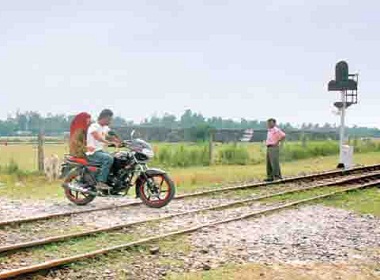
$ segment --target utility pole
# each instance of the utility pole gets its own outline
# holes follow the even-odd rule
[[[344,159],[342,158],[344,157],[343,152],[343,148],[345,136],[345,122],[346,104],[345,91],[341,91],[341,97],[342,107],[340,110],[340,158],[339,163],[343,163]]]
[[[43,134],[41,130],[38,135],[38,170],[39,172],[43,172],[44,170],[44,145]]]
[[[213,145],[214,131],[215,130],[211,129],[209,131],[209,164],[212,165],[213,163],[213,154],[214,156],[213,149]]]

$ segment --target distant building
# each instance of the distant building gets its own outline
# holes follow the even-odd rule
[[[254,130],[252,129],[246,129],[243,134],[243,135],[240,140],[242,142],[251,142],[254,134]]]
[[[30,131],[16,131],[16,135],[19,136],[31,136],[34,134]]]

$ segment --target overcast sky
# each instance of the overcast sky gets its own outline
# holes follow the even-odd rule
[[[241,1],[237,0],[137,1],[90,0],[86,1],[13,0],[0,2],[0,118],[4,118],[18,109],[70,114],[85,111],[95,114],[106,106],[127,119],[138,121],[154,114],[172,113],[179,116],[187,107],[208,117],[219,116],[230,118],[263,119],[274,117],[283,122],[337,122],[339,118],[332,113],[332,104],[338,97],[337,93],[327,92],[327,82],[334,77],[335,63],[343,59],[349,63],[350,72],[359,72],[359,104],[349,108],[347,123],[380,127],[379,107],[380,43],[380,1],[322,0],[306,1],[290,0]]]

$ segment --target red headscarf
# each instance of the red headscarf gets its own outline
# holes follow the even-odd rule
[[[89,126],[89,122],[87,120],[92,117],[91,116],[90,114],[83,112],[75,116],[71,123],[70,128],[70,137],[74,136],[74,135],[78,129],[82,130],[86,133]]]
[[[87,130],[89,126],[90,122],[88,121],[89,117],[91,120],[91,118],[90,114],[83,112],[75,116],[71,123],[70,128],[70,138],[69,142],[70,154],[79,157],[83,157],[84,155],[86,144],[86,138]]]

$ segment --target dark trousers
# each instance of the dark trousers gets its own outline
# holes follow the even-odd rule
[[[100,182],[106,183],[108,178],[109,173],[114,160],[112,156],[108,153],[103,151],[97,151],[93,154],[86,157],[90,160],[88,161],[96,162],[101,164],[101,170],[97,175],[97,181]]]
[[[279,158],[279,153],[280,149],[279,146],[268,146],[267,149],[267,156],[266,160],[267,172],[267,178],[271,180],[281,179],[282,178],[281,173]]]

